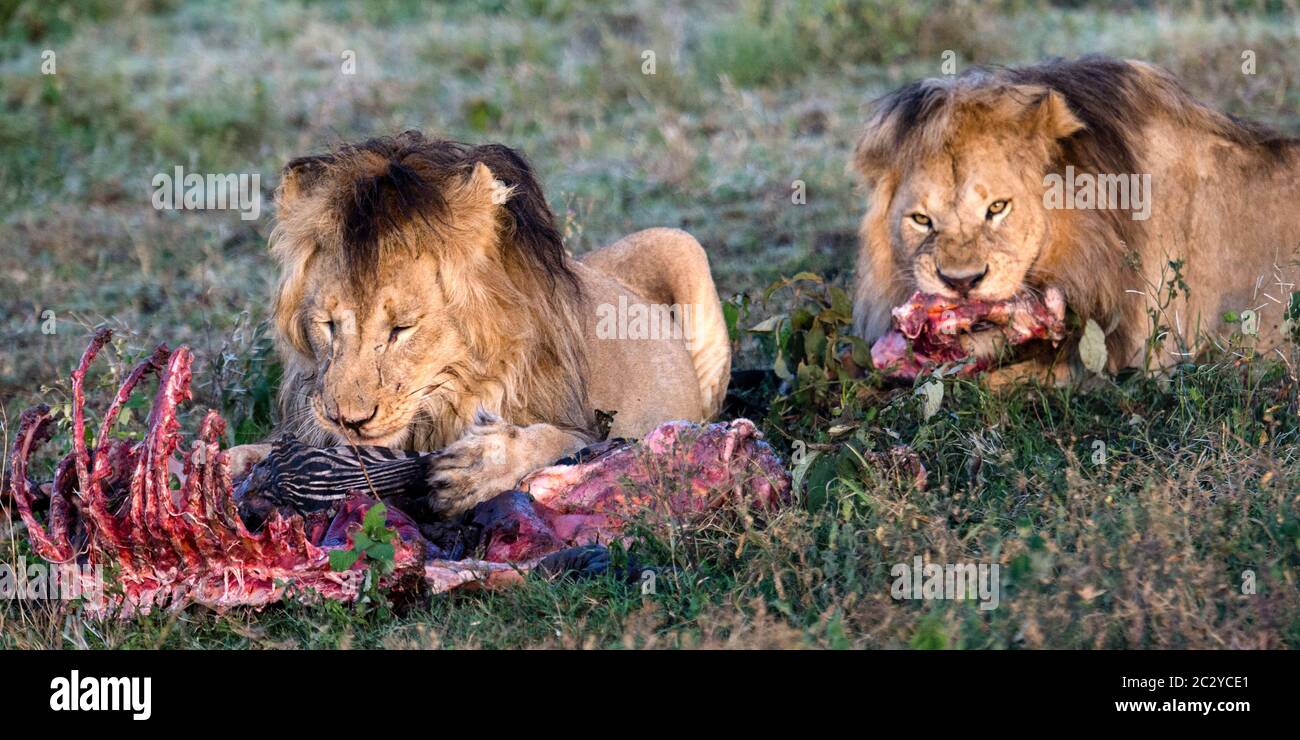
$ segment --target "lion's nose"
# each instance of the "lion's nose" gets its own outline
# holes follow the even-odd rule
[[[363,418],[359,416],[345,416],[343,410],[339,409],[334,417],[330,417],[330,421],[338,425],[351,430],[354,432],[359,433],[364,426],[376,417],[378,410],[378,405],[375,405],[373,409],[369,414]]]
[[[946,273],[941,270],[935,269],[939,279],[947,286],[964,297],[989,273],[987,263],[982,270],[977,273],[973,271]]]

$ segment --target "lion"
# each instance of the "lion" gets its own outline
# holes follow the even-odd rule
[[[534,172],[521,154],[501,144],[471,145],[428,138],[412,130],[288,162],[276,194],[277,218],[270,242],[281,272],[273,312],[277,347],[284,364],[278,429],[313,445],[357,444],[431,452],[429,502],[435,513],[451,516],[514,486],[519,479],[602,438],[597,411],[614,415],[606,433],[615,437],[640,437],[667,420],[707,421],[719,411],[730,378],[730,341],[705,252],[696,240],[681,230],[658,228],[638,232],[578,260],[569,257]],[[243,470],[269,451],[269,444],[235,448],[235,465]]]
[[[1194,100],[1170,73],[1148,63],[1091,56],[1018,68],[973,68],[958,76],[914,82],[874,102],[852,162],[865,181],[870,203],[861,225],[854,294],[856,333],[872,341],[890,328],[890,310],[916,291],[963,300],[997,301],[1056,286],[1083,327],[1091,318],[1105,334],[1108,372],[1131,367],[1161,372],[1212,347],[1228,348],[1234,333],[1263,352],[1279,351],[1288,333],[1287,309],[1296,281],[1295,249],[1300,242],[1300,141],[1219,112]],[[1058,354],[1003,369],[1012,374],[1034,373],[1062,384],[1082,377],[1065,344]],[[975,334],[968,338],[970,352],[987,356],[998,349]]]

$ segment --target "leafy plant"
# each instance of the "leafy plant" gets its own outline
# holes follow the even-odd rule
[[[330,550],[329,557],[331,569],[337,572],[349,570],[364,557],[364,562],[371,564],[372,571],[377,568],[377,575],[386,575],[393,572],[395,551],[393,541],[396,536],[396,531],[386,525],[387,507],[382,503],[376,503],[366,513],[363,519],[361,528],[353,535],[351,549]]]
[[[730,299],[722,303],[722,307],[725,323],[728,329],[728,334],[734,349],[736,344],[740,341],[743,329],[741,327],[748,318],[750,313],[750,298],[748,294],[740,293],[735,295]]]
[[[789,383],[793,404],[823,410],[833,401],[835,389],[843,389],[870,367],[870,349],[864,340],[852,335],[852,301],[841,287],[826,284],[821,277],[809,272],[801,272],[790,278],[781,278],[770,285],[764,293],[763,302],[767,305],[778,292],[789,290],[792,295],[789,312],[774,315],[752,328],[752,332],[770,334],[774,353],[773,368],[778,377]]]
[[[1161,363],[1160,358],[1166,345],[1166,341],[1172,329],[1169,317],[1169,310],[1180,295],[1186,298],[1191,292],[1183,276],[1184,260],[1172,260],[1167,263],[1167,270],[1163,269],[1159,284],[1147,287],[1156,304],[1151,306],[1147,310],[1150,326],[1144,354],[1144,370],[1150,372],[1159,368]],[[1188,350],[1185,339],[1181,334],[1176,334],[1177,350],[1185,354]]]

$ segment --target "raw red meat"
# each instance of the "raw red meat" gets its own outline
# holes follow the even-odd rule
[[[968,352],[961,342],[962,336],[984,331],[997,333],[1007,345],[1013,346],[1034,340],[1047,340],[1057,344],[1065,337],[1065,302],[1058,288],[1049,288],[1041,298],[1037,293],[1023,293],[1009,300],[993,303],[978,301],[963,302],[943,296],[914,293],[908,301],[892,310],[894,328],[879,338],[871,349],[873,365],[891,376],[910,379],[931,368],[968,359]],[[994,357],[976,356],[959,370],[959,374],[973,374],[988,368]]]
[[[360,491],[347,491],[326,509],[300,514],[275,505],[259,510],[259,526],[249,530],[232,495],[227,455],[219,446],[225,423],[214,411],[205,416],[196,439],[180,456],[179,488],[172,488],[169,467],[182,443],[176,407],[190,398],[192,353],[184,346],[171,353],[163,346],[131,372],[110,404],[92,448],[86,445],[84,383],[89,365],[108,340],[109,330],[98,331],[73,374],[72,452],[57,465],[44,524],[33,511],[42,488],[28,480],[29,462],[34,449],[50,436],[52,413],[41,405],[22,413],[11,455],[11,494],[36,554],[51,562],[87,565],[83,578],[92,579],[94,565],[114,574],[116,582],[85,605],[92,611],[122,616],[197,603],[220,609],[238,605],[260,606],[285,598],[353,600],[360,596],[369,574],[364,557],[342,572],[330,568],[329,552],[354,546],[363,518],[377,500]],[[587,461],[539,470],[519,484],[522,491],[507,492],[469,513],[469,522],[441,524],[444,530],[462,527],[475,532],[484,557],[467,560],[400,509],[389,505],[385,523],[395,531],[392,572],[382,577],[381,585],[397,589],[423,588],[436,592],[468,584],[491,586],[514,582],[535,566],[547,571],[585,567],[601,559],[584,545],[610,543],[632,517],[646,515],[681,516],[740,500],[762,509],[779,504],[789,493],[789,477],[749,420],[703,426],[680,423],[663,425],[640,443],[609,444]],[[152,372],[162,376],[143,440],[135,443],[108,437],[117,415],[139,381]],[[96,583],[85,583],[82,592],[93,595]]]

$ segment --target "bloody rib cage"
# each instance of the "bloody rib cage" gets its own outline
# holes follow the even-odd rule
[[[22,413],[13,449],[11,479],[13,497],[35,553],[48,561],[107,567],[122,590],[88,606],[97,611],[120,605],[125,613],[196,602],[218,607],[236,604],[260,605],[280,599],[290,586],[328,598],[350,601],[358,596],[366,574],[359,570],[336,572],[329,567],[327,551],[308,541],[302,519],[273,513],[257,533],[247,531],[231,500],[227,454],[218,445],[226,424],[214,410],[206,415],[191,449],[182,455],[184,484],[175,492],[169,485],[169,461],[180,445],[177,405],[190,399],[192,352],[184,346],[171,353],[164,346],[130,372],[107,409],[92,449],[85,442],[85,378],[89,367],[112,333],[106,329],[97,332],[72,377],[72,452],[57,465],[45,527],[32,514],[33,491],[27,476],[30,457],[37,445],[49,438],[52,416],[47,406],[37,406]],[[148,374],[160,374],[160,386],[149,415],[144,439],[136,444],[108,437],[116,419],[137,384]],[[422,560],[414,549],[399,543],[394,560],[399,574]],[[83,593],[99,590],[88,584]]]
[[[251,531],[233,498],[228,455],[219,446],[226,424],[215,411],[208,411],[190,448],[182,451],[177,406],[190,399],[192,354],[186,346],[170,352],[164,345],[130,371],[106,410],[92,446],[87,446],[85,432],[85,376],[112,332],[97,331],[72,376],[72,451],[56,465],[44,525],[32,509],[43,489],[28,479],[32,454],[51,434],[53,415],[45,404],[22,413],[11,452],[10,490],[35,554],[49,562],[82,566],[68,571],[89,581],[106,572],[114,582],[108,594],[98,583],[78,584],[90,613],[123,616],[198,603],[220,610],[239,605],[260,607],[287,597],[355,601],[371,576],[364,557],[340,572],[331,567],[329,552],[352,547],[365,515],[378,500],[360,491],[347,491],[326,511],[272,507]],[[578,571],[600,560],[601,546],[621,537],[622,527],[648,503],[671,515],[703,511],[739,497],[765,510],[786,499],[790,477],[750,421],[701,426],[679,422],[665,424],[638,443],[605,444],[596,456],[539,470],[511,490],[475,508],[460,521],[419,525],[403,510],[388,506],[385,522],[395,533],[391,565],[380,578],[380,587],[438,592],[469,585],[492,587],[517,582],[529,569]],[[118,415],[140,381],[151,373],[161,376],[143,440],[135,442],[109,437]],[[444,532],[473,531],[480,544],[481,560],[428,534],[431,528]],[[178,450],[180,487],[169,486]]]

